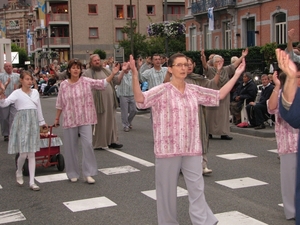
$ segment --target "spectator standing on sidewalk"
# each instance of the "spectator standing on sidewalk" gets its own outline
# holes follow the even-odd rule
[[[0,81],[4,84],[6,84],[5,95],[7,97],[19,86],[20,74],[11,72],[13,71],[12,63],[8,62],[7,61],[4,65],[4,70],[5,72],[0,74]],[[2,136],[4,136],[4,141],[8,141],[9,139],[10,129],[15,115],[17,111],[14,104],[13,103],[3,108],[1,106],[0,109],[0,116],[1,128]]]
[[[136,104],[134,98],[132,87],[132,73],[130,68],[130,64],[126,62],[124,62],[122,66],[122,70],[118,75],[118,80],[120,80],[120,84],[118,84],[117,89],[117,93],[119,97],[120,101],[121,117],[124,132],[129,132],[132,127],[132,122],[136,114]]]

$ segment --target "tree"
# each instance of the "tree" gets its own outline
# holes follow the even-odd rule
[[[25,49],[24,48],[20,48],[20,47],[13,43],[12,45],[11,43],[11,52],[18,52],[19,58],[19,64],[15,65],[18,67],[24,67],[25,65],[25,61],[28,61],[29,59],[29,58]]]
[[[106,57],[106,52],[100,49],[96,49],[96,51],[95,49],[93,53],[96,54],[98,54],[100,58],[101,59],[105,59]]]

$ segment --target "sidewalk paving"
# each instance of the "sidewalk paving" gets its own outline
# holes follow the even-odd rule
[[[270,127],[268,126],[264,129],[255,130],[254,128],[240,128],[234,125],[231,125],[230,130],[233,133],[237,133],[241,134],[254,136],[266,138],[274,138],[275,136],[274,126]]]

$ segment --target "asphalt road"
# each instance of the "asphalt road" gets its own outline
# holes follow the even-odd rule
[[[119,140],[124,146],[121,151],[95,151],[99,169],[112,168],[126,168],[126,173],[107,175],[101,171],[95,178],[97,184],[89,185],[81,179],[76,183],[71,183],[67,180],[56,181],[44,183],[36,183],[41,187],[41,191],[37,192],[31,191],[28,186],[28,178],[25,178],[25,184],[22,188],[16,184],[14,156],[7,154],[7,143],[0,137],[0,149],[2,153],[0,157],[0,225],[12,220],[11,224],[60,224],[143,225],[152,225],[157,224],[156,209],[156,201],[143,193],[155,189],[154,174],[154,166],[153,141],[149,114],[140,114],[135,117],[132,130],[128,133],[122,130],[119,112],[117,118],[119,129]],[[282,203],[280,191],[279,168],[280,162],[275,153],[268,151],[276,148],[275,138],[261,138],[237,134],[233,134],[233,141],[214,139],[210,141],[209,166],[213,171],[212,175],[205,177],[205,193],[208,204],[220,220],[220,225],[241,225],[245,224],[260,225],[264,224],[275,225],[292,225],[295,221],[286,221],[284,217],[283,208],[277,204]],[[182,175],[179,176],[178,187],[183,189],[183,196],[178,198],[178,220],[180,225],[191,225],[188,210],[188,197],[184,195],[186,188]],[[42,98],[43,113],[48,124],[53,124],[55,116],[55,97]],[[262,185],[234,189],[220,184],[224,181],[234,179],[241,181],[246,180],[251,177],[250,184],[255,180],[260,181]],[[84,203],[83,206],[91,206],[92,209],[83,210],[79,207],[71,209],[67,207],[72,201],[95,198],[99,198],[96,203]],[[63,174],[54,167],[46,168],[38,167],[36,171],[36,177]],[[247,158],[232,160],[225,159],[223,154],[233,154],[235,153],[246,153],[241,155]],[[62,138],[62,127],[53,131]],[[107,201],[111,206],[103,208],[102,199]],[[228,184],[235,184],[231,180]],[[60,151],[63,155],[63,146]]]

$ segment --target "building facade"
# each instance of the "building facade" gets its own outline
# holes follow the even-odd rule
[[[151,1],[145,0],[131,0],[132,4],[130,7],[130,0],[113,0],[109,1],[89,0],[85,1],[79,0],[32,0],[32,4],[31,11],[34,17],[34,21],[30,31],[33,38],[31,49],[31,53],[35,53],[35,64],[45,65],[55,58],[61,62],[67,61],[71,58],[80,58],[84,63],[88,62],[90,56],[96,48],[106,51],[107,56],[113,56],[115,49],[119,47],[119,41],[123,40],[127,37],[122,33],[122,28],[129,25],[130,17],[137,23],[136,32],[143,34],[147,34],[147,26],[151,23],[162,22],[164,19],[164,0],[155,0]],[[185,4],[184,0],[167,0],[167,6],[168,20],[174,20],[183,19],[185,12]]]
[[[300,1],[298,0],[211,0],[185,0],[186,8],[186,14],[185,18],[186,26],[186,49],[197,51],[201,49],[222,49],[243,48],[253,46],[262,46],[267,43],[274,42],[278,44],[283,44],[287,42],[287,31],[295,27],[296,32],[295,41],[299,41],[300,27],[299,17],[300,11]],[[213,7],[213,13],[209,20],[208,14],[208,10]],[[212,29],[209,28],[211,24]]]

